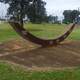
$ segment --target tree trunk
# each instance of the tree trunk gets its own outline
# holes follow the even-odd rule
[[[23,12],[24,6],[24,2],[23,1],[25,0],[21,0],[21,5],[20,3],[21,7],[20,16],[20,24],[22,28],[24,24],[23,19],[24,13]]]

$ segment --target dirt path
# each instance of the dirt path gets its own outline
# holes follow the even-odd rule
[[[72,67],[75,67],[80,66],[80,41],[73,41],[65,42],[60,45],[53,47],[42,48],[42,47],[35,45],[27,41],[28,42],[18,41],[12,41],[10,42],[0,46],[1,47],[0,50],[1,48],[0,52],[2,56],[0,56],[1,61],[2,59],[5,60],[18,64],[22,65],[28,68],[35,69],[44,69],[42,70],[46,69],[55,68]],[[14,47],[15,48],[11,48],[13,45]],[[15,43],[12,45],[10,44]],[[14,46],[15,44],[17,46]],[[7,50],[4,50],[5,49]],[[6,54],[7,53],[9,54]]]

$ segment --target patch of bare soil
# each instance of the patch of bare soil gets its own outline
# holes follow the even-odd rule
[[[11,40],[7,42],[0,44],[0,55],[9,54],[16,53],[17,52],[28,51],[38,48],[36,47],[40,47],[39,46],[28,41],[26,41],[21,39],[19,40]]]
[[[37,70],[45,70],[54,69],[58,68],[57,69],[66,67],[68,68],[80,66],[80,41],[66,41],[62,43],[59,45],[51,47],[46,47],[44,48],[34,44],[28,41],[22,40],[13,40],[11,41],[10,41],[6,43],[0,45],[0,59],[9,61],[13,63],[18,64],[22,66],[24,66],[28,69]]]

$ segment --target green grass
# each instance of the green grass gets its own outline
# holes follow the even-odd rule
[[[19,38],[19,37],[13,29],[12,29],[10,25],[6,23],[2,23],[1,25],[0,23],[0,42],[2,42],[15,38]]]
[[[63,25],[57,24],[25,24],[25,29],[26,27],[28,31],[34,35],[40,38],[47,39],[52,39],[64,33],[66,31],[64,30],[68,30],[67,29],[66,25],[62,24]],[[0,42],[2,42],[12,39],[17,39],[21,37],[12,29],[12,27],[7,23],[2,23],[4,24],[0,24]],[[68,39],[76,40],[80,40],[79,33],[80,35],[80,28],[76,29],[75,29]]]
[[[43,72],[35,71],[26,71],[26,70],[21,68],[17,66],[18,67],[2,62],[0,62],[0,80],[80,80],[80,68],[79,68],[72,70],[57,71],[47,71]]]
[[[80,40],[80,28],[78,28],[74,30],[69,37],[69,39],[76,40]]]
[[[80,68],[79,68],[72,70],[55,71],[40,72],[34,71],[25,71],[25,70],[20,68],[20,67],[15,66],[2,62],[0,62],[0,80],[80,80]],[[39,24],[41,25],[37,24],[28,24],[27,27],[26,26],[25,24],[25,28],[27,28],[28,31],[29,31],[34,35],[41,38],[50,39],[54,37],[56,37],[64,32],[67,27],[63,27],[67,25],[60,25],[54,24],[56,25],[52,24]],[[9,24],[5,23],[4,24],[0,24],[0,42],[9,41],[7,40],[14,39],[19,39],[20,37],[11,27]],[[67,38],[69,39],[76,40],[80,40],[80,35],[79,37],[80,33],[80,28],[78,28],[74,30],[72,34]]]
[[[30,24],[28,25],[27,26],[27,30],[31,33],[40,38],[47,39],[54,39],[52,38],[56,37],[61,34],[65,31],[65,25],[51,24]]]

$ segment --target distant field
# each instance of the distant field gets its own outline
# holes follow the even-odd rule
[[[59,24],[25,24],[25,29],[26,27],[28,31],[34,35],[41,38],[46,39],[52,39],[64,33],[68,28],[66,25],[62,24],[63,25]],[[4,42],[5,41],[16,38],[17,39],[21,37],[12,29],[12,27],[7,23],[3,23],[1,24],[0,25],[0,42]],[[67,38],[69,39],[76,40],[80,40],[80,36],[79,38],[80,32],[80,28],[76,28],[70,36],[70,37]]]

